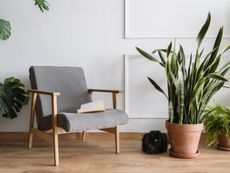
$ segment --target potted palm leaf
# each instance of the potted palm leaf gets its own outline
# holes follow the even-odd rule
[[[176,46],[176,42],[170,42],[169,46],[165,49],[158,49],[153,51],[152,54],[145,51],[137,47],[138,52],[146,58],[154,62],[158,63],[164,68],[167,80],[167,95],[163,90],[152,78],[148,77],[148,79],[155,88],[162,93],[163,93],[168,101],[168,113],[169,117],[166,123],[166,128],[168,132],[171,148],[169,152],[171,156],[183,158],[192,158],[199,155],[198,146],[201,132],[203,129],[203,125],[202,121],[205,116],[203,113],[207,105],[214,94],[222,88],[227,79],[224,77],[230,67],[230,61],[220,67],[220,60],[223,55],[230,47],[229,45],[221,51],[219,51],[223,33],[223,27],[220,28],[215,40],[214,46],[208,54],[204,55],[204,49],[201,49],[201,44],[208,30],[211,20],[210,12],[205,22],[198,34],[197,39],[197,44],[195,53],[186,58],[182,45]],[[157,52],[159,59],[154,56]],[[189,62],[185,61],[189,58]]]
[[[208,146],[212,146],[216,144],[217,144],[217,148],[230,151],[230,109],[227,107],[223,105],[216,103],[214,105],[210,106],[206,109],[204,113],[208,115],[204,118],[205,131],[207,135],[209,143]]]

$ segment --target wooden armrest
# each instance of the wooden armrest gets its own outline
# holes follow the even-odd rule
[[[28,90],[28,92],[40,94],[48,95],[53,96],[57,96],[61,94],[58,92],[44,91],[37,90],[31,89],[32,90]]]
[[[92,92],[105,92],[112,93],[113,108],[116,109],[117,107],[117,94],[121,92],[119,90],[115,90],[103,89],[88,89],[88,91],[91,95]]]
[[[119,90],[115,90],[101,89],[88,89],[89,94],[90,93],[95,92],[103,92],[116,93],[116,94],[121,92]]]

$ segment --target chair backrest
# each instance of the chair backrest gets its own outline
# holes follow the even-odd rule
[[[30,80],[32,89],[36,89],[40,90],[49,91],[60,92],[62,95],[58,96],[57,103],[58,112],[77,112],[77,109],[79,109],[81,104],[86,103],[91,101],[91,98],[88,92],[88,88],[87,87],[83,70],[81,67],[67,67],[45,66],[32,66],[29,70],[30,75]],[[38,98],[36,109],[37,120],[39,121],[42,118],[50,114],[51,114],[51,100],[49,96],[42,96],[41,94]]]

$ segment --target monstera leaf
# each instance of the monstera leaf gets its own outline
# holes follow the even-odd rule
[[[23,106],[27,104],[29,99],[28,94],[22,87],[24,87],[24,83],[23,85],[20,80],[13,77],[10,77],[5,79],[4,83],[0,83],[0,113],[1,113],[3,117],[10,118],[12,119],[13,118],[17,117],[17,113],[20,111]]]
[[[10,37],[11,33],[11,27],[10,22],[2,19],[0,19],[0,39],[5,40],[6,40]]]
[[[35,1],[35,5],[39,7],[40,11],[43,12],[46,10],[48,11],[49,9],[48,5],[49,7],[49,5],[47,1],[45,0],[33,0]]]

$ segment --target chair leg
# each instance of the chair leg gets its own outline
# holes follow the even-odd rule
[[[87,131],[82,131],[82,135],[81,138],[83,142],[85,140],[86,132]]]
[[[33,138],[33,131],[32,133],[30,128],[29,137],[28,148],[31,149],[32,148]]]
[[[33,93],[32,96],[31,106],[30,117],[29,133],[28,147],[29,149],[32,148],[33,136],[32,127],[33,129],[34,123],[35,111],[35,107],[36,103],[37,95],[36,93]]]
[[[59,149],[58,138],[58,134],[54,133],[53,134],[53,140],[54,154],[54,165],[57,166],[59,165]]]
[[[117,154],[121,153],[120,152],[120,143],[119,134],[118,127],[115,127],[115,149]]]
[[[58,139],[57,124],[57,97],[56,95],[52,95],[51,103],[52,107],[52,123],[53,135],[53,139],[54,155],[54,165],[57,166],[59,165],[59,148]]]

